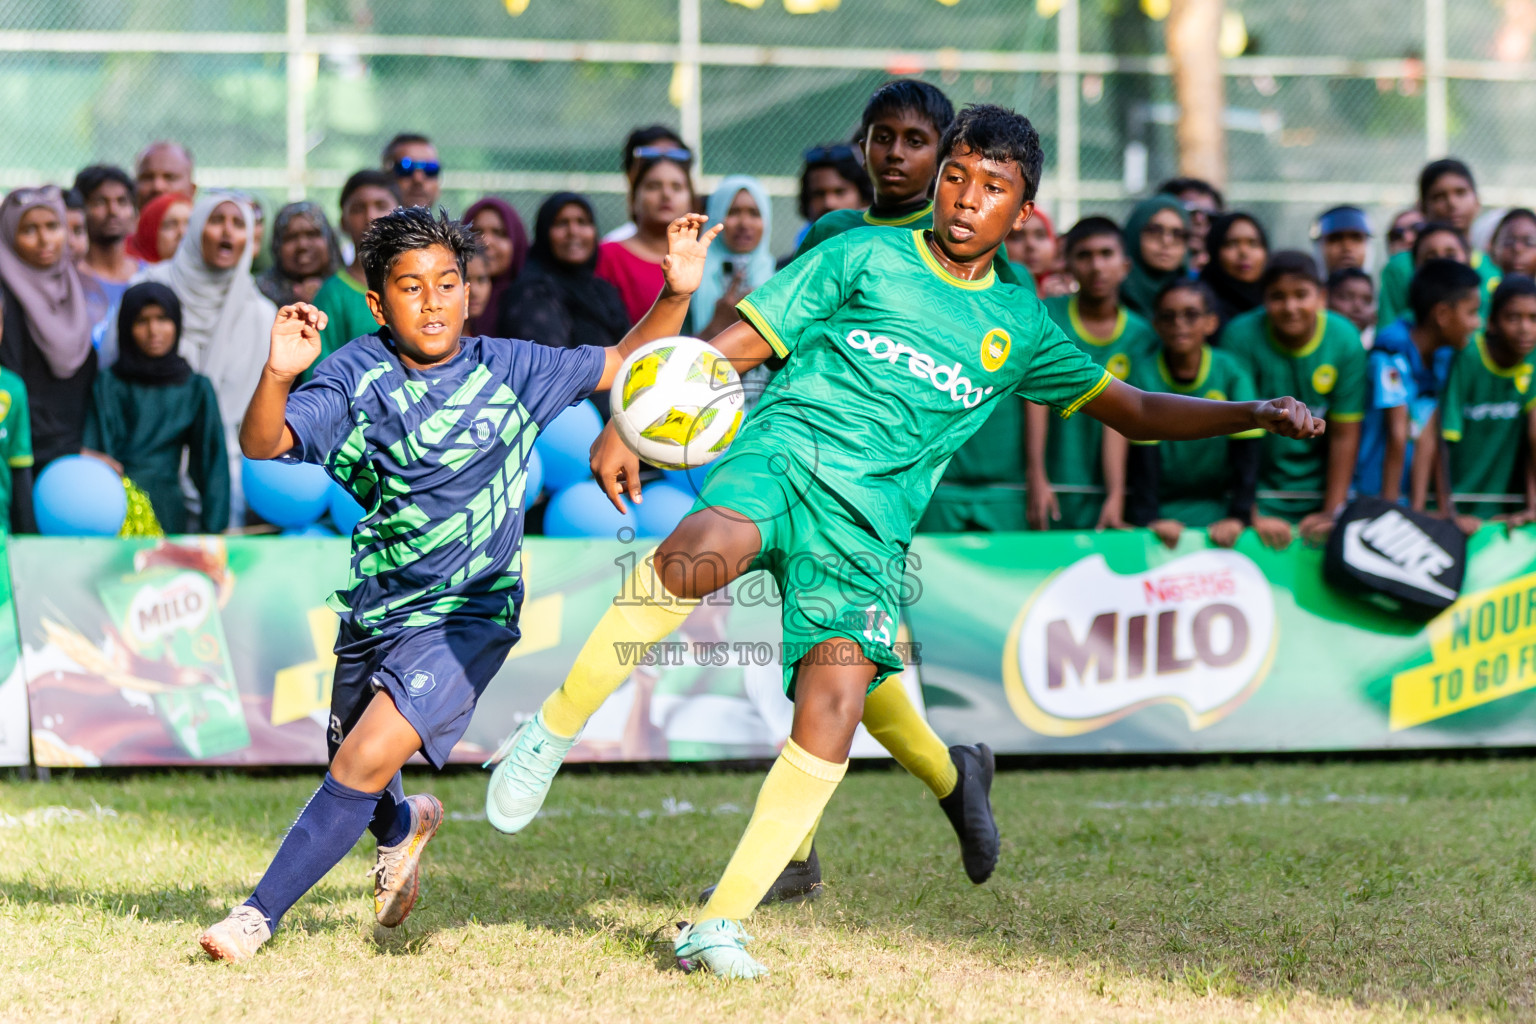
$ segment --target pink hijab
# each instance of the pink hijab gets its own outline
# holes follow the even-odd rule
[[[0,279],[23,308],[29,334],[56,378],[67,379],[77,372],[92,351],[91,328],[82,283],[68,256],[67,246],[61,246],[59,260],[51,267],[40,269],[25,261],[16,250],[16,237],[23,215],[41,206],[54,210],[62,227],[67,221],[61,192],[55,185],[38,188],[19,188],[11,191],[0,205]]]
[[[491,278],[491,292],[489,302],[480,315],[466,322],[470,334],[484,336],[493,336],[497,333],[501,304],[506,291],[523,267],[529,250],[529,242],[526,230],[518,214],[510,204],[498,197],[485,197],[469,206],[462,219],[464,224],[471,225],[479,212],[488,209],[494,210],[501,217],[512,245],[512,255],[508,270],[504,274]]]

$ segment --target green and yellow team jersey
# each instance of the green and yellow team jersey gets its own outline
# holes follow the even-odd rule
[[[1090,417],[1076,417],[1066,422],[1050,424],[1046,446],[1046,473],[1055,491],[1062,518],[1054,526],[1061,529],[1092,529],[1096,524],[1103,501],[1102,426]],[[1090,334],[1078,315],[1077,296],[1057,296],[1043,302],[1050,316],[1083,353],[1118,379],[1127,381],[1136,367],[1149,360],[1159,344],[1155,331],[1144,319],[1121,306],[1114,331],[1106,338]]]
[[[1366,354],[1355,326],[1332,311],[1320,311],[1313,337],[1299,349],[1286,348],[1276,338],[1263,307],[1231,319],[1221,335],[1221,346],[1248,369],[1258,396],[1269,398],[1291,395],[1306,404],[1314,416],[1325,417],[1331,424],[1362,421],[1366,389]],[[1326,479],[1328,439],[1298,440],[1267,434],[1258,484],[1257,512],[1296,520],[1321,508]],[[1318,492],[1318,497],[1290,498],[1265,497],[1265,491]]]
[[[974,529],[989,531],[1023,530],[1027,527],[1024,485],[1026,468],[1024,452],[1025,416],[1022,399],[995,403],[988,428],[955,453],[930,506],[922,529],[931,532],[959,532]],[[930,230],[933,218],[932,202],[901,218],[885,219],[873,216],[869,210],[841,210],[829,212],[815,222],[796,252],[797,258],[827,240],[859,227],[882,226]],[[1027,267],[1011,265],[1001,249],[993,261],[998,280],[1034,291],[1035,283]]]
[[[1231,497],[1232,469],[1227,438],[1206,438],[1201,440],[1133,442],[1157,447],[1161,466],[1159,493],[1160,515],[1194,527],[1204,527],[1226,517]],[[1187,382],[1174,380],[1163,353],[1135,362],[1128,382],[1142,391],[1181,395],[1220,401],[1246,402],[1256,399],[1252,378],[1244,366],[1230,353],[1204,346],[1195,379]],[[1260,438],[1266,433],[1260,428],[1230,436],[1234,438]]]
[[[1441,433],[1450,445],[1450,483],[1453,494],[1524,494],[1522,463],[1529,414],[1536,408],[1536,392],[1531,385],[1536,368],[1529,358],[1507,368],[1499,366],[1489,355],[1485,338],[1480,335],[1456,355],[1440,405]],[[1457,511],[1485,518],[1518,510],[1522,504],[1456,499]]]
[[[321,356],[317,363],[354,338],[376,332],[380,327],[366,301],[367,288],[343,268],[326,280],[316,294],[313,304],[328,315],[328,323],[321,333]]]
[[[1111,377],[1068,340],[1030,290],[1001,282],[993,268],[980,280],[968,281],[950,275],[930,250],[924,231],[869,227],[842,234],[792,262],[739,304],[738,309],[785,361],[731,448],[789,455],[810,465],[826,500],[856,509],[876,536],[906,544],[952,454],[979,429],[997,403],[1016,393],[1070,416],[1102,391]]]
[[[7,368],[0,368],[0,454],[4,461],[4,467],[0,474],[0,532],[11,533],[10,513],[13,488],[13,470],[33,467],[29,404],[25,384],[18,374]]]
[[[1412,312],[1409,306],[1409,289],[1414,271],[1411,252],[1405,251],[1393,255],[1383,268],[1378,291],[1378,327],[1384,327],[1404,317],[1412,318]],[[1470,264],[1479,274],[1483,281],[1482,300],[1482,314],[1486,323],[1489,314],[1491,298],[1501,279],[1499,268],[1488,255],[1480,251],[1473,251]]]

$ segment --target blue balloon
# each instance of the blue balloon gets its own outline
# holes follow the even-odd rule
[[[357,524],[366,512],[347,490],[333,482],[328,501],[328,508],[331,521],[337,532],[343,536],[350,536]]]
[[[535,441],[534,450],[540,457],[544,474],[542,482],[553,491],[562,490],[576,483],[590,480],[590,449],[603,427],[602,418],[589,399],[567,409],[543,429]]]
[[[285,529],[280,532],[282,536],[313,538],[320,537],[333,538],[337,536],[336,532],[323,524],[318,522],[305,526]]]
[[[242,482],[247,505],[267,522],[282,528],[296,528],[312,524],[326,512],[330,501],[332,482],[324,469],[316,465],[245,459],[242,470]]]
[[[664,482],[652,484],[643,488],[642,493],[643,501],[634,507],[637,536],[650,537],[663,537],[671,533],[691,509],[696,499],[695,495],[685,488]]]
[[[620,513],[611,503],[598,484],[590,480],[574,484],[558,492],[550,499],[544,514],[544,535],[555,537],[600,537],[615,538],[624,530],[634,530],[635,518]]]
[[[127,511],[127,499],[122,479],[109,466],[95,458],[77,455],[68,455],[56,459],[43,470],[34,484],[33,505],[39,531],[46,535],[79,536],[117,536],[122,529]]]
[[[526,468],[526,478],[524,498],[524,507],[530,506],[536,501],[543,489],[544,479],[544,472],[542,460],[536,448],[530,453]]]

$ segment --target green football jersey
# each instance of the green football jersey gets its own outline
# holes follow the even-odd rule
[[[13,470],[33,467],[29,404],[25,385],[21,377],[10,369],[0,367],[0,456],[3,456],[4,466],[0,471],[0,532],[11,533],[10,511],[13,488]]]
[[[1161,466],[1159,496],[1161,516],[1202,528],[1225,517],[1229,508],[1232,477],[1228,438],[1206,438],[1201,440],[1133,442],[1157,447]],[[1220,401],[1246,402],[1256,399],[1252,378],[1244,366],[1230,353],[1204,346],[1195,379],[1185,382],[1173,379],[1163,353],[1135,362],[1128,382],[1143,391],[1182,395]],[[1262,428],[1231,435],[1236,438],[1258,438],[1264,435]]]
[[[790,453],[812,467],[819,486],[863,517],[878,537],[907,543],[950,457],[981,425],[996,403],[1016,393],[1070,416],[1103,391],[1111,376],[1076,349],[1049,317],[1032,291],[1000,281],[992,268],[983,278],[969,282],[949,274],[930,250],[924,231],[872,227],[844,233],[792,262],[739,304],[738,309],[784,361],[731,448]]]
[[[1489,354],[1484,336],[1480,335],[1454,358],[1440,406],[1442,436],[1450,443],[1450,481],[1453,494],[1524,494],[1520,456],[1524,449],[1528,414],[1536,407],[1536,392],[1531,388],[1535,368],[1529,358],[1508,368],[1500,367]],[[1485,518],[1504,512],[1518,511],[1520,504],[1463,500],[1456,499],[1457,511]]]
[[[1409,306],[1409,289],[1414,271],[1411,252],[1406,251],[1393,255],[1383,268],[1378,293],[1378,327],[1384,327],[1403,317],[1411,318],[1412,312]],[[1501,279],[1501,272],[1492,259],[1481,251],[1473,251],[1470,264],[1479,274],[1483,281],[1482,300],[1482,314],[1486,324],[1490,309],[1491,298]]]
[[[1265,310],[1261,307],[1230,320],[1221,336],[1221,348],[1236,357],[1250,372],[1258,396],[1269,398],[1289,395],[1305,403],[1313,414],[1334,423],[1360,422],[1363,418],[1366,388],[1366,354],[1356,327],[1332,311],[1320,311],[1314,336],[1301,349],[1287,349],[1274,336]],[[1327,437],[1303,441],[1268,433],[1265,440],[1257,507],[1259,513],[1295,519],[1322,508],[1322,497],[1286,498],[1266,497],[1264,491],[1323,492],[1326,483]]]
[[[1046,444],[1046,474],[1056,492],[1061,519],[1052,525],[1061,529],[1091,529],[1096,525],[1103,498],[1102,448],[1103,426],[1089,417],[1076,417],[1066,422],[1050,424]],[[1127,380],[1136,366],[1148,360],[1156,350],[1159,338],[1144,319],[1121,306],[1114,331],[1107,337],[1092,336],[1079,317],[1076,296],[1056,296],[1043,301],[1050,316],[1083,353],[1120,380]],[[1087,493],[1077,488],[1097,489]]]
[[[943,479],[947,495],[965,505],[962,516],[980,521],[1007,521],[1010,516],[1006,511],[1000,519],[976,504],[992,502],[1015,508],[1021,516],[1025,505],[1022,489],[1016,492],[992,488],[997,484],[1023,485],[1026,476],[1024,400],[1015,399],[994,404],[987,431],[978,433],[953,455]],[[815,222],[797,250],[797,257],[823,242],[855,228],[874,226],[892,226],[926,230],[932,227],[933,206],[931,202],[921,209],[899,219],[884,219],[872,216],[869,210],[841,210],[829,212]],[[993,261],[999,280],[1034,290],[1035,283],[1027,267],[1011,265],[1001,249]],[[958,488],[973,492],[967,498]],[[932,522],[927,528],[938,529]]]

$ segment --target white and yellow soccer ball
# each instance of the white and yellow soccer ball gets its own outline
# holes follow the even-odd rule
[[[740,378],[732,364],[713,347],[692,337],[672,337],[647,343],[631,354],[621,367],[610,393],[611,417],[621,438],[642,460],[664,469],[679,470],[704,466],[720,456],[735,437],[745,414],[745,396]]]

